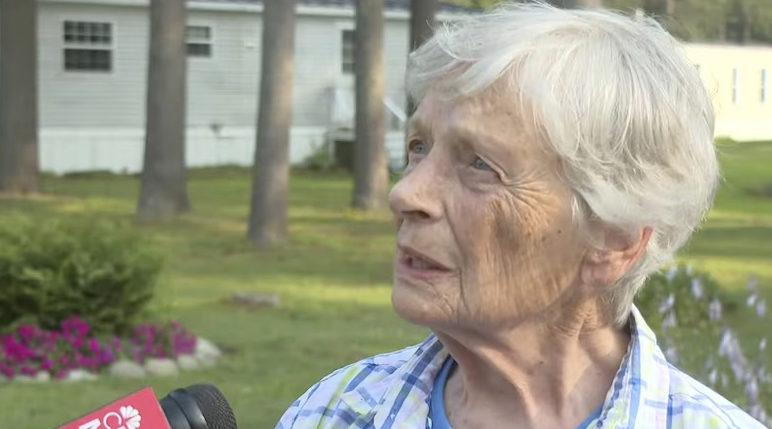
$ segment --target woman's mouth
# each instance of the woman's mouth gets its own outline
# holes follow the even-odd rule
[[[425,280],[433,279],[450,274],[452,270],[441,264],[433,260],[406,246],[399,246],[397,260],[397,276],[402,277]]]

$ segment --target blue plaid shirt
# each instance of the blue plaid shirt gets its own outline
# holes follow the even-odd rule
[[[433,381],[449,353],[435,335],[431,335],[423,343],[396,352],[370,357],[335,371],[313,386],[291,405],[279,421],[277,429],[340,429],[345,428],[426,429]],[[762,425],[739,408],[708,388],[668,363],[657,345],[655,335],[647,325],[637,309],[633,308],[630,325],[631,343],[598,415],[587,424],[586,428],[675,429],[765,429]]]

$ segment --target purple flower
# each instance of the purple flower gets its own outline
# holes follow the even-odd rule
[[[115,360],[115,356],[109,348],[105,347],[106,348],[102,349],[99,355],[99,359],[100,363],[107,364],[112,362]]]
[[[99,354],[101,349],[101,345],[99,341],[95,338],[91,338],[88,342],[88,346],[90,351],[94,354]]]
[[[32,340],[37,334],[37,328],[33,325],[22,325],[18,327],[17,331],[20,336],[24,342],[28,342]]]
[[[82,346],[83,342],[83,338],[81,337],[77,337],[73,338],[69,341],[70,343],[74,348],[78,349]]]
[[[12,378],[13,377],[15,372],[13,367],[10,366],[4,363],[0,362],[0,371],[4,376],[8,378]]]

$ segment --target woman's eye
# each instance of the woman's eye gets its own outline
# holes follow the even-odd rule
[[[411,140],[408,145],[409,152],[419,155],[425,155],[428,151],[428,145],[422,141],[418,140]]]
[[[479,170],[492,171],[493,171],[491,167],[484,160],[478,156],[477,155],[472,163],[472,167]]]

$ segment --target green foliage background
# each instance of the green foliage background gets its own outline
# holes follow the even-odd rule
[[[153,296],[156,279],[161,269],[161,257],[152,251],[142,238],[131,231],[127,226],[85,217],[36,219],[18,215],[3,219],[0,225],[0,332],[8,332],[21,324],[33,324],[48,330],[58,329],[62,320],[78,315],[87,320],[95,334],[126,334],[139,319]]]
[[[666,28],[678,38],[688,41],[738,41],[741,36],[738,25],[746,15],[750,27],[750,41],[758,43],[772,43],[772,1],[766,0],[674,0],[674,16],[670,19],[666,19],[666,0],[603,0],[604,7],[629,12],[640,9],[651,15],[657,16]],[[448,2],[463,6],[478,8],[490,8],[503,0],[451,0]],[[547,2],[561,6],[578,3],[578,0],[552,0]]]

